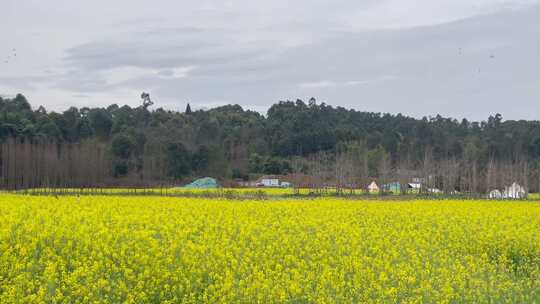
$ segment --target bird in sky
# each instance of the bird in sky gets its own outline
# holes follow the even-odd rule
[[[12,51],[12,53],[8,55],[4,58],[3,62],[6,64],[10,62],[10,59],[17,57],[17,53],[15,48],[13,48]]]

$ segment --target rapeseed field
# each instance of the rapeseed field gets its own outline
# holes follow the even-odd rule
[[[177,198],[108,196],[58,197],[11,195],[0,195],[0,303],[348,303],[540,303],[540,204],[532,202],[437,201],[351,201],[336,199],[243,201]]]

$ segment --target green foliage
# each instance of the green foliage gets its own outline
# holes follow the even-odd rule
[[[450,156],[469,160],[485,165],[490,157],[498,159],[512,159],[517,153],[525,154],[532,164],[540,160],[540,121],[504,121],[501,115],[490,116],[485,122],[460,121],[439,116],[419,119],[404,116],[356,111],[320,103],[313,99],[306,103],[301,100],[293,101],[282,101],[270,107],[266,117],[257,112],[245,110],[238,105],[228,105],[208,110],[192,111],[188,105],[184,114],[159,108],[150,111],[144,107],[119,106],[114,104],[106,108],[80,108],[72,107],[61,113],[47,112],[43,106],[34,111],[24,96],[20,94],[11,99],[0,98],[0,141],[10,137],[18,137],[59,142],[77,143],[88,140],[95,140],[108,146],[115,173],[121,175],[136,173],[145,166],[144,162],[151,160],[158,165],[172,164],[165,170],[159,170],[151,174],[180,178],[190,175],[211,175],[217,177],[244,177],[247,173],[270,174],[286,174],[291,172],[290,159],[299,156],[304,158],[314,153],[325,151],[335,152],[343,145],[349,143],[362,143],[354,154],[368,157],[370,175],[376,176],[382,153],[388,153],[391,160],[406,158],[413,164],[421,163],[427,149],[433,152],[433,159],[439,159]],[[532,169],[531,176],[540,176],[540,170]]]
[[[191,168],[196,171],[199,172],[203,173],[207,171],[208,169],[209,164],[211,155],[210,154],[210,150],[205,145],[201,145],[196,153],[193,154],[191,161]]]
[[[113,173],[114,177],[122,177],[128,174],[128,164],[126,161],[122,160],[118,161],[116,161],[113,165]]]
[[[252,173],[257,173],[278,175],[282,175],[287,174],[291,172],[291,167],[288,161],[280,158],[276,157],[263,156],[256,153],[252,153],[249,158],[249,171]]]
[[[176,179],[180,179],[186,176],[190,173],[191,169],[191,155],[181,142],[167,144],[167,168],[168,176]]]
[[[88,118],[91,128],[95,131],[95,135],[103,139],[107,139],[110,135],[111,129],[112,129],[113,121],[111,113],[104,109],[98,108],[96,109],[91,109],[88,114]]]
[[[134,150],[136,143],[134,138],[127,134],[121,133],[114,136],[112,142],[112,149],[113,155],[122,159],[128,159],[132,154]]]

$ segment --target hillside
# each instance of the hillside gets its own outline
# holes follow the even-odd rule
[[[418,119],[400,115],[365,112],[309,101],[282,101],[271,106],[265,116],[236,105],[227,105],[207,110],[187,111],[183,113],[145,106],[135,107],[111,105],[106,108],[72,107],[61,113],[49,112],[44,107],[34,108],[22,94],[12,99],[0,99],[0,138],[3,142],[2,169],[4,179],[9,173],[8,164],[25,153],[10,154],[5,150],[42,149],[58,156],[42,160],[34,159],[34,163],[56,162],[75,167],[79,169],[91,160],[92,164],[85,170],[100,169],[100,173],[93,174],[98,181],[101,175],[105,184],[123,180],[171,181],[209,175],[228,180],[235,178],[247,179],[250,174],[266,174],[309,173],[306,162],[324,154],[336,163],[343,151],[353,151],[356,156],[363,154],[366,178],[382,175],[381,162],[387,162],[388,172],[397,172],[398,168],[417,170],[425,164],[427,157],[435,161],[452,160],[474,163],[480,173],[486,174],[490,163],[497,162],[521,163],[527,161],[527,178],[537,180],[537,164],[540,157],[540,123],[536,121],[504,121],[499,113],[481,122],[460,121],[440,116]],[[61,174],[56,178],[62,185],[67,177]],[[28,166],[29,173],[38,169]],[[25,157],[33,157],[29,151]]]

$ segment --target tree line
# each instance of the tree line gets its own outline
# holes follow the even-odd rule
[[[395,115],[360,111],[319,103],[313,98],[308,101],[281,101],[271,106],[265,116],[237,105],[228,105],[206,110],[192,111],[188,104],[184,113],[155,107],[146,93],[140,107],[121,106],[70,108],[62,112],[47,111],[44,107],[33,108],[24,96],[20,94],[13,98],[0,98],[0,156],[1,188],[46,187],[93,187],[178,184],[196,177],[213,176],[223,181],[246,180],[255,175],[268,174],[297,176],[299,184],[309,184],[316,188],[331,185],[340,188],[361,188],[374,179],[382,183],[400,181],[404,183],[414,178],[424,181],[426,191],[436,188],[449,193],[455,191],[481,193],[516,180],[532,190],[538,190],[540,177],[540,122],[505,120],[498,113],[480,122],[453,119],[439,116],[417,119],[399,114]]]

